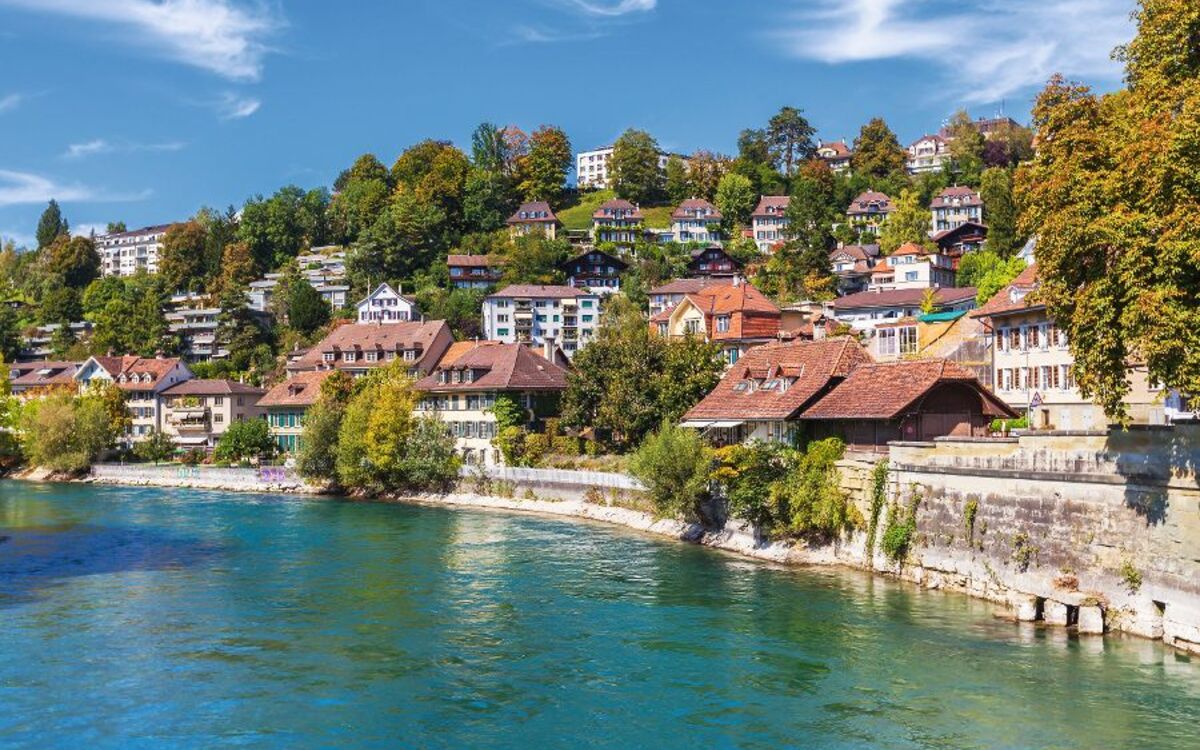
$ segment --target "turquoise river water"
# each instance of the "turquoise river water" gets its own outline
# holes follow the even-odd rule
[[[848,571],[778,569],[709,550],[600,525],[507,513],[193,491],[0,482],[0,747],[63,748],[261,747],[486,748],[1200,748],[1200,662],[1141,639],[1080,637],[997,619],[991,605]]]

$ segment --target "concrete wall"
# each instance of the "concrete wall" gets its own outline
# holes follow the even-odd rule
[[[91,470],[91,477],[95,482],[134,485],[181,487],[235,491],[270,492],[296,492],[317,491],[305,483],[293,469],[281,467],[241,468],[220,468],[171,464],[156,465],[144,464],[94,464]]]

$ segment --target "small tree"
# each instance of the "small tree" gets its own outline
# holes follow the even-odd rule
[[[689,520],[699,520],[703,517],[702,504],[708,494],[708,484],[712,463],[712,452],[695,430],[667,423],[657,432],[647,437],[632,458],[630,470],[647,488],[648,495],[659,515],[682,517]]]
[[[889,255],[906,243],[913,243],[927,248],[930,244],[928,233],[931,221],[929,210],[921,205],[918,194],[914,190],[906,189],[901,194],[896,203],[896,208],[883,225],[879,240],[880,248],[883,253]]]
[[[405,444],[404,456],[401,460],[401,473],[407,486],[419,490],[444,490],[457,480],[462,461],[455,451],[455,441],[446,424],[436,417],[427,415],[419,418]]]
[[[217,442],[214,455],[218,460],[234,462],[243,461],[253,458],[268,458],[274,455],[276,446],[266,421],[262,419],[248,419],[234,422],[228,426]]]
[[[154,430],[146,438],[134,445],[134,453],[139,459],[156,464],[170,460],[176,454],[176,447],[170,436],[158,430]]]

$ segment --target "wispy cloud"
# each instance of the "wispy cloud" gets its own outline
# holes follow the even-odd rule
[[[111,141],[101,138],[79,143],[70,144],[61,157],[68,159],[78,159],[95,155],[115,153],[160,152],[171,152],[178,151],[184,148],[186,144],[180,141],[173,141],[154,143],[141,143],[126,141]]]
[[[933,62],[948,86],[947,94],[971,103],[992,102],[1040,84],[1056,71],[1077,78],[1113,80],[1119,76],[1119,66],[1110,59],[1111,49],[1132,37],[1129,0],[963,0],[955,6],[918,0],[815,0],[815,5],[786,16],[783,30],[769,32],[789,55],[834,64],[892,59],[915,59]]]
[[[253,97],[249,97],[225,91],[213,104],[220,118],[226,120],[247,118],[257,112],[261,105],[261,101]]]
[[[143,44],[165,57],[238,81],[255,81],[261,79],[264,57],[270,50],[266,40],[281,29],[285,23],[275,7],[264,2],[240,3],[233,0],[0,0],[0,4],[38,13],[51,14],[110,25],[125,30],[120,39],[123,44]]]
[[[32,173],[5,169],[0,169],[0,207],[15,205],[43,203],[53,198],[59,201],[90,202],[121,202],[143,200],[151,195],[151,191],[147,190],[133,193],[122,193],[93,188],[79,183],[60,183],[49,177]]]
[[[656,8],[657,0],[541,0],[559,13],[547,23],[519,24],[511,27],[509,36],[499,41],[500,46],[526,43],[531,44],[541,44],[580,41],[605,36],[616,26],[635,20],[639,16],[645,16]]]
[[[16,109],[25,99],[24,95],[17,93],[11,93],[4,96],[0,97],[0,114]]]
[[[556,4],[570,9],[574,9],[589,15],[604,17],[617,17],[629,14],[652,11],[656,8],[657,0],[619,0],[615,2],[597,2],[593,0],[554,0]]]

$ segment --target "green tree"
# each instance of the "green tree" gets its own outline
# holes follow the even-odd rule
[[[40,216],[36,232],[37,248],[41,249],[49,246],[59,237],[68,233],[69,229],[69,224],[63,216],[60,208],[55,200],[51,198],[47,207]]]
[[[250,368],[255,357],[255,351],[259,346],[270,342],[269,333],[249,309],[244,287],[231,286],[222,293],[219,300],[220,311],[217,316],[217,324],[216,339],[219,345],[230,353],[228,360],[233,371],[238,372],[246,371]]]
[[[118,221],[114,222],[108,222],[106,226],[106,233],[112,234],[115,233],[122,233],[127,231],[126,223],[123,221]]]
[[[688,180],[690,189],[686,197],[702,198],[711,201],[715,200],[720,182],[731,166],[731,162],[727,157],[704,150],[698,150],[689,158],[687,166]]]
[[[538,232],[514,237],[505,252],[506,260],[501,284],[558,284],[563,282],[563,273],[558,265],[570,257],[571,249],[568,241],[557,239],[548,239]]]
[[[302,476],[325,480],[335,479],[339,432],[347,405],[352,395],[353,383],[350,376],[336,370],[321,383],[320,395],[316,403],[307,410],[304,419],[304,427],[297,459],[297,468]]]
[[[170,460],[175,456],[176,450],[175,444],[171,437],[165,433],[158,430],[153,430],[148,436],[134,445],[133,452],[140,460],[156,464]]]
[[[471,165],[466,155],[448,142],[427,140],[414,145],[401,154],[391,169],[391,179],[396,188],[392,204],[393,210],[400,202],[412,206],[420,205],[440,212],[440,222],[435,226],[425,226],[424,230],[429,234],[422,241],[441,251],[453,245],[462,234],[464,225],[464,206],[466,179]]]
[[[84,471],[106,450],[112,447],[120,434],[120,426],[111,418],[108,397],[99,390],[90,390],[78,396],[66,391],[59,391],[25,402],[19,418],[19,432],[22,451],[32,465],[75,474]]]
[[[795,185],[785,216],[788,222],[788,239],[771,257],[756,278],[756,283],[775,298],[785,302],[801,299],[824,300],[834,297],[834,279],[828,255],[835,245],[831,229],[838,216],[831,207],[831,188],[830,183],[801,174],[795,181]]]
[[[207,231],[199,222],[193,220],[172,225],[164,235],[158,258],[158,272],[166,280],[168,288],[174,291],[198,291],[205,286],[207,271],[205,263],[205,252],[207,240]]]
[[[392,188],[390,174],[384,165],[372,154],[364,154],[358,158],[350,168],[341,173],[335,183],[335,194],[330,204],[329,213],[331,235],[344,243],[354,242],[372,224],[388,204]]]
[[[73,237],[63,234],[54,240],[46,250],[48,254],[48,270],[62,279],[63,283],[74,289],[82,289],[99,276],[101,262],[93,240],[88,237],[81,236]]]
[[[468,230],[479,232],[490,232],[504,227],[506,220],[516,208],[518,199],[511,179],[503,173],[490,171],[475,167],[470,172],[466,180],[464,200],[464,219]]]
[[[1006,258],[988,248],[980,251],[965,254],[959,261],[956,285],[962,287],[977,287],[977,303],[982,305],[996,293],[1007,285],[1025,269],[1025,262],[1019,258]]]
[[[268,423],[263,419],[246,419],[232,422],[220,436],[214,449],[214,457],[220,461],[238,462],[256,458],[269,458],[274,455],[277,445],[270,433]]]
[[[321,190],[306,192],[293,184],[282,188],[269,198],[259,196],[247,201],[243,208],[238,229],[239,239],[248,245],[257,270],[263,272],[280,266],[295,256],[306,246],[324,244],[326,237],[326,213],[329,201],[328,194]]]
[[[948,149],[951,159],[951,169],[960,183],[970,186],[978,186],[984,166],[985,138],[966,111],[960,109],[951,119],[948,128],[949,141]]]
[[[987,247],[1001,257],[1009,257],[1017,250],[1021,240],[1017,235],[1017,211],[1014,200],[1011,176],[1007,169],[993,167],[984,171],[981,180],[980,195],[984,205],[984,218],[988,228]]]
[[[664,176],[658,165],[660,149],[656,140],[648,132],[631,129],[621,135],[614,144],[613,153],[609,161],[609,168],[611,184],[617,196],[639,203],[652,203],[661,199],[665,189]]]
[[[421,198],[413,191],[398,192],[387,208],[361,238],[347,258],[347,272],[355,286],[365,290],[368,281],[398,280],[410,277],[416,270],[427,268],[437,255],[446,231],[446,214],[437,205]]]
[[[216,279],[213,291],[220,296],[231,290],[244,289],[257,275],[250,247],[246,242],[232,242],[223,247],[221,266],[221,275]]]
[[[667,198],[671,203],[676,205],[691,196],[691,186],[688,176],[688,169],[682,158],[675,153],[668,157],[665,167],[665,190]]]
[[[889,255],[906,243],[912,243],[927,248],[931,245],[929,234],[931,216],[928,208],[921,205],[916,191],[910,189],[902,192],[895,204],[895,209],[883,224],[879,239],[880,248],[883,253]]]
[[[325,325],[330,321],[331,313],[330,305],[312,285],[305,279],[301,278],[289,287],[289,310],[288,325],[294,330],[306,335],[310,335]]]
[[[695,521],[704,520],[703,503],[708,497],[708,480],[712,465],[712,452],[695,430],[664,423],[660,430],[646,438],[632,458],[629,470],[647,487],[647,493],[658,514],[670,517],[679,517]]]
[[[854,141],[853,154],[851,160],[851,167],[855,176],[867,179],[884,179],[905,171],[907,160],[907,152],[900,144],[895,134],[882,118],[874,118],[862,127],[858,136]]]
[[[530,137],[528,154],[519,162],[520,185],[519,190],[526,201],[543,200],[553,203],[561,199],[567,175],[571,167],[573,154],[572,147],[565,131],[556,126],[544,125],[533,132]]]
[[[747,177],[736,173],[728,173],[721,178],[716,193],[716,205],[723,217],[724,232],[727,237],[735,236],[737,227],[749,225],[752,214],[758,200],[758,195],[755,191],[751,182]]]
[[[783,172],[784,176],[790,179],[799,163],[815,155],[815,146],[813,139],[816,131],[804,117],[801,110],[786,105],[768,121],[767,138],[775,165]]]

